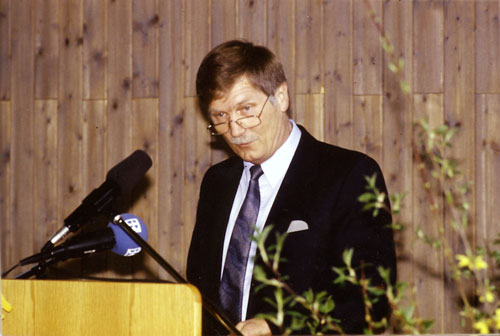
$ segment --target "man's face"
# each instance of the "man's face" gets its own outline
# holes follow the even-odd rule
[[[266,104],[267,96],[261,90],[254,88],[244,76],[236,81],[233,87],[222,97],[211,102],[209,106],[209,114],[212,120],[225,116],[232,121],[229,130],[226,134],[222,135],[233,151],[241,158],[246,161],[256,164],[260,164],[270,158],[285,141],[290,133],[292,128],[287,116],[286,112],[288,108],[289,100],[286,83],[283,83],[276,91],[273,97],[270,97]],[[253,110],[257,115],[263,109],[260,117],[261,124],[253,128],[246,129],[240,126],[234,121],[243,116],[245,109]]]

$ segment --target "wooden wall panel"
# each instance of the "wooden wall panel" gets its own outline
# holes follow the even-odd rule
[[[139,185],[133,195],[133,205],[130,212],[140,217],[144,222],[148,229],[148,242],[154,249],[158,249],[159,245],[158,224],[157,212],[158,204],[158,171],[159,167],[156,163],[158,160],[158,99],[138,99],[133,101],[132,114],[132,148],[144,150],[151,158],[154,164],[148,172],[148,178]],[[158,275],[156,262],[150,258],[145,258],[144,253],[135,258],[130,258],[134,263],[134,277],[145,278]]]
[[[211,26],[211,46],[213,47],[225,41],[237,38],[238,37],[237,28],[237,2],[233,0],[212,0],[211,14],[211,18],[210,22]]]
[[[258,44],[264,45],[266,44],[267,30],[267,22],[266,1],[244,0],[234,0],[237,2],[238,10],[237,22],[238,32],[238,37],[250,40]]]
[[[322,83],[323,75],[321,71],[323,59],[322,56],[323,41],[321,36],[322,30],[322,2],[317,0],[304,0],[296,2],[296,22],[295,45],[300,47],[296,48],[295,71],[295,94],[311,94],[322,93],[323,87]]]
[[[432,331],[436,333],[443,333],[447,331],[446,324],[442,317],[444,316],[444,299],[443,295],[445,286],[443,269],[444,265],[444,257],[442,251],[438,249],[433,249],[428,245],[417,239],[415,232],[419,229],[430,237],[438,237],[438,225],[444,222],[443,201],[439,196],[435,199],[441,210],[438,212],[432,211],[425,188],[416,164],[413,167],[413,192],[406,196],[404,213],[409,206],[413,208],[411,221],[403,224],[410,225],[402,234],[404,244],[398,246],[401,252],[400,256],[402,260],[398,266],[400,270],[402,264],[411,266],[411,274],[405,269],[405,274],[400,274],[400,278],[412,278],[417,291],[416,298],[419,311],[423,318],[435,320]],[[426,120],[432,130],[444,123],[443,94],[415,94],[413,104],[414,118]],[[435,183],[431,183],[432,188],[436,188]]]
[[[324,2],[323,8],[324,18],[324,66],[325,112],[325,141],[346,147],[353,148],[353,99],[352,94],[353,90],[352,51],[353,42],[352,37],[352,2],[347,0]],[[330,18],[336,17],[335,21]]]
[[[368,0],[369,7],[367,7],[363,1],[352,1],[353,7],[353,30],[352,34],[353,42],[353,92],[358,95],[363,94],[382,94],[382,48],[380,42],[380,35],[375,28],[374,23],[369,20],[370,13],[373,12],[380,21],[383,13],[381,0]]]
[[[83,176],[83,189],[87,195],[91,190],[99,187],[105,179],[107,171],[105,156],[106,158],[107,139],[106,135],[107,129],[106,100],[84,100],[82,104],[82,157],[85,158],[82,169],[86,172]],[[107,259],[105,254],[97,254],[92,259],[83,259],[82,264],[82,270],[83,274],[98,274],[107,269]],[[100,92],[91,90],[92,94],[99,94]],[[53,232],[59,228],[56,226],[53,230]]]
[[[296,7],[294,4],[295,0],[291,0],[286,2],[269,0],[268,2],[267,19],[268,30],[267,28],[267,45],[278,57],[282,63],[287,76],[289,91],[292,95],[296,93],[295,86],[295,76],[289,76],[295,73],[295,42],[295,33],[296,35],[295,22],[296,18],[295,15]],[[292,115],[295,108],[291,105]]]
[[[5,100],[10,99],[10,90],[11,68],[11,49],[10,45],[11,37],[11,24],[10,24],[12,16],[10,12],[10,0],[0,0],[0,100]]]
[[[382,152],[383,124],[382,101],[382,97],[375,95],[373,96],[355,96],[353,104],[354,114],[354,123],[353,128],[354,138],[353,149],[363,152],[369,155],[378,162],[382,162]]]
[[[57,0],[39,0],[34,3],[33,10],[35,30],[35,98],[42,99],[57,99],[58,82],[52,78],[58,72],[58,42],[59,38],[58,25],[58,11]]]
[[[444,53],[444,93],[445,121],[451,126],[459,126],[461,130],[454,139],[454,145],[449,152],[452,156],[460,159],[462,176],[460,180],[464,182],[474,180],[474,158],[463,153],[473,153],[475,148],[475,141],[474,132],[475,128],[474,109],[474,85],[470,82],[474,75],[474,7],[474,2],[462,2],[445,2],[444,30],[445,34]],[[456,306],[457,294],[456,286],[451,278],[447,278],[447,286],[445,286],[445,313],[444,318],[449,324],[447,331],[452,332],[457,332],[461,331],[459,313],[460,309]],[[464,249],[460,246],[453,232],[446,232],[457,254]],[[451,220],[449,213],[445,214],[445,220]],[[471,227],[471,236],[476,228]],[[471,195],[474,201],[474,190]],[[474,202],[471,209],[474,209]]]
[[[308,94],[304,95],[295,95],[295,107],[297,111],[294,119],[296,123],[304,126],[313,136],[322,141],[324,140],[324,108],[323,95],[317,94]]]
[[[184,37],[186,42],[184,46],[185,48],[185,57],[186,77],[185,96],[196,96],[196,85],[195,81],[196,77],[196,73],[202,59],[210,48],[210,41],[209,16],[206,14],[210,12],[209,2],[205,1],[200,2],[195,0],[188,0],[186,3],[186,24]]]
[[[106,78],[107,70],[106,66],[107,54],[106,42],[107,44],[107,28],[106,24],[107,18],[107,1],[97,0],[85,0],[83,3],[83,59],[82,73],[83,91],[82,95],[84,99],[106,99]]]
[[[157,164],[159,168],[158,187],[159,193],[158,200],[159,240],[160,244],[159,251],[168,261],[172,261],[176,252],[175,247],[183,230],[184,223],[183,216],[183,198],[184,176],[184,157],[183,152],[184,130],[183,125],[185,112],[183,103],[185,78],[184,63],[184,46],[185,42],[183,38],[184,26],[184,19],[182,15],[185,9],[184,3],[179,1],[160,2],[160,16],[161,20],[160,29],[160,60],[159,67],[160,75],[159,110],[159,156]],[[161,277],[168,278],[164,271],[160,271]],[[192,196],[197,198],[197,194]]]
[[[442,92],[443,88],[443,47],[444,41],[443,37],[444,23],[444,12],[442,0],[422,0],[420,1],[413,1],[413,17],[414,23],[413,28],[414,32],[413,45],[413,53],[414,57],[413,70],[413,89],[415,93],[435,93]]]
[[[12,265],[14,260],[19,260],[21,256],[33,254],[34,233],[32,227],[34,221],[38,219],[38,214],[33,214],[34,197],[33,193],[34,175],[34,166],[33,162],[34,156],[33,136],[34,122],[33,112],[34,106],[34,74],[33,23],[31,19],[31,10],[30,1],[13,1],[11,5],[11,17],[16,19],[16,25],[11,26],[12,40],[18,42],[11,44],[12,51],[11,70],[11,115],[12,121],[11,126],[11,172],[17,172],[11,176],[11,186],[9,190],[11,206],[10,212],[10,221],[6,226],[10,239],[2,247],[10,257],[11,262],[1,264]]]
[[[212,47],[235,36],[269,46],[283,62],[289,81],[293,118],[321,140],[368,153],[380,163],[390,192],[407,192],[402,218],[408,230],[397,234],[399,279],[416,285],[422,315],[436,319],[432,332],[457,332],[459,328],[455,294],[449,278],[445,277],[442,255],[416,241],[413,231],[420,226],[431,234],[436,222],[449,218],[449,213],[430,213],[412,155],[412,119],[426,117],[433,126],[444,122],[461,128],[450,153],[459,159],[464,180],[474,180],[471,236],[478,244],[497,234],[499,188],[496,176],[499,169],[499,61],[500,30],[498,24],[499,4],[497,0],[466,1],[420,0],[416,1],[374,0],[210,0],[147,0],[72,0],[68,1],[0,0],[0,210],[1,262],[4,268],[37,251],[88,193],[102,183],[108,170],[138,148],[146,150],[153,159],[153,167],[122,206],[143,218],[150,231],[150,241],[156,250],[184,274],[191,233],[194,225],[199,184],[207,167],[231,155],[221,140],[209,136],[195,99],[195,78],[199,62]],[[109,253],[61,266],[67,273],[126,278],[170,278],[144,254],[127,260]],[[391,60],[378,41],[382,31],[390,38],[395,58],[405,59],[401,75],[389,70]],[[410,84],[407,96],[400,89],[401,79]],[[462,248],[453,240],[458,252]]]
[[[108,41],[108,57],[107,97],[108,101],[107,106],[108,130],[106,165],[109,168],[119,162],[133,151],[130,145],[131,126],[132,70],[132,4],[131,0],[124,0],[120,1],[112,1],[108,2],[108,18],[107,23]]]
[[[57,176],[58,166],[57,154],[58,146],[58,119],[57,100],[35,100],[33,119],[36,126],[34,129],[34,184],[33,188],[34,198],[33,210],[36,218],[33,223],[33,230],[34,234],[33,247],[35,250],[44,245],[47,240],[46,237],[54,233],[61,226],[58,222]]]
[[[141,98],[158,97],[158,31],[159,16],[157,7],[158,5],[158,0],[134,0],[132,12],[133,14],[133,38],[132,42],[133,56],[133,97]]]
[[[475,41],[476,73],[476,92],[481,93],[491,93],[500,92],[500,60],[498,56],[500,53],[500,22],[500,2],[495,0],[491,1],[482,0],[475,2],[476,23],[482,23],[475,28]]]
[[[0,188],[0,220],[2,224],[1,228],[0,243],[0,252],[2,259],[0,262],[0,268],[3,263],[3,270],[11,266],[11,261],[16,260],[17,256],[9,248],[14,241],[11,229],[11,222],[10,216],[12,209],[11,196],[12,176],[11,178],[12,132],[12,119],[11,115],[10,102],[6,101],[0,101]]]

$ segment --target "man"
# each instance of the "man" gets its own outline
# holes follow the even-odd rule
[[[255,314],[274,311],[264,299],[266,291],[255,292],[255,282],[252,277],[254,266],[261,262],[256,253],[256,243],[249,240],[255,229],[260,230],[267,225],[273,225],[272,237],[277,233],[289,232],[281,255],[286,261],[280,265],[280,273],[288,277],[288,284],[300,294],[310,288],[316,292],[327,290],[335,302],[334,316],[339,319],[345,332],[362,334],[365,323],[365,312],[360,288],[335,286],[333,267],[343,267],[342,253],[345,249],[354,248],[353,266],[359,269],[376,284],[383,284],[375,269],[379,266],[390,267],[393,280],[396,275],[395,256],[390,214],[383,211],[376,217],[362,210],[363,205],[357,199],[365,190],[365,176],[377,175],[377,188],[386,193],[382,174],[376,162],[366,155],[317,141],[302,127],[295,124],[288,116],[290,101],[286,78],[281,64],[273,53],[266,48],[242,41],[229,41],[214,48],[203,60],[198,71],[196,85],[201,110],[208,116],[211,134],[223,137],[236,156],[215,165],[208,170],[202,182],[196,222],[188,258],[187,279],[224,311],[245,335],[266,335],[279,331],[262,319],[255,318]],[[204,334],[228,333],[214,325],[209,316],[204,316]],[[378,318],[385,316],[389,310],[383,299],[374,309]]]

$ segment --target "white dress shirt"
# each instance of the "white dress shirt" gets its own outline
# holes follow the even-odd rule
[[[293,120],[289,120],[293,127],[291,133],[283,145],[267,160],[261,164],[262,169],[264,173],[259,179],[260,197],[260,206],[256,224],[258,231],[262,231],[267,218],[279,189],[300,141],[301,132]],[[221,271],[221,279],[223,271],[228,248],[233,228],[248,189],[250,177],[249,168],[254,164],[244,161],[244,169],[232,207],[225,235]],[[246,270],[243,293],[242,314],[241,321],[246,320],[251,281],[253,273],[254,263],[257,247],[256,241],[252,241]]]

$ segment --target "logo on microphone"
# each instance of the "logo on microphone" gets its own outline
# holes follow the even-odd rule
[[[141,251],[141,247],[136,247],[138,248],[131,248],[127,249],[127,251],[122,255],[127,257],[130,256],[134,256],[134,255],[139,253]]]
[[[141,233],[142,231],[141,225],[138,219],[134,217],[133,218],[125,219],[125,223],[133,230],[137,233]]]

